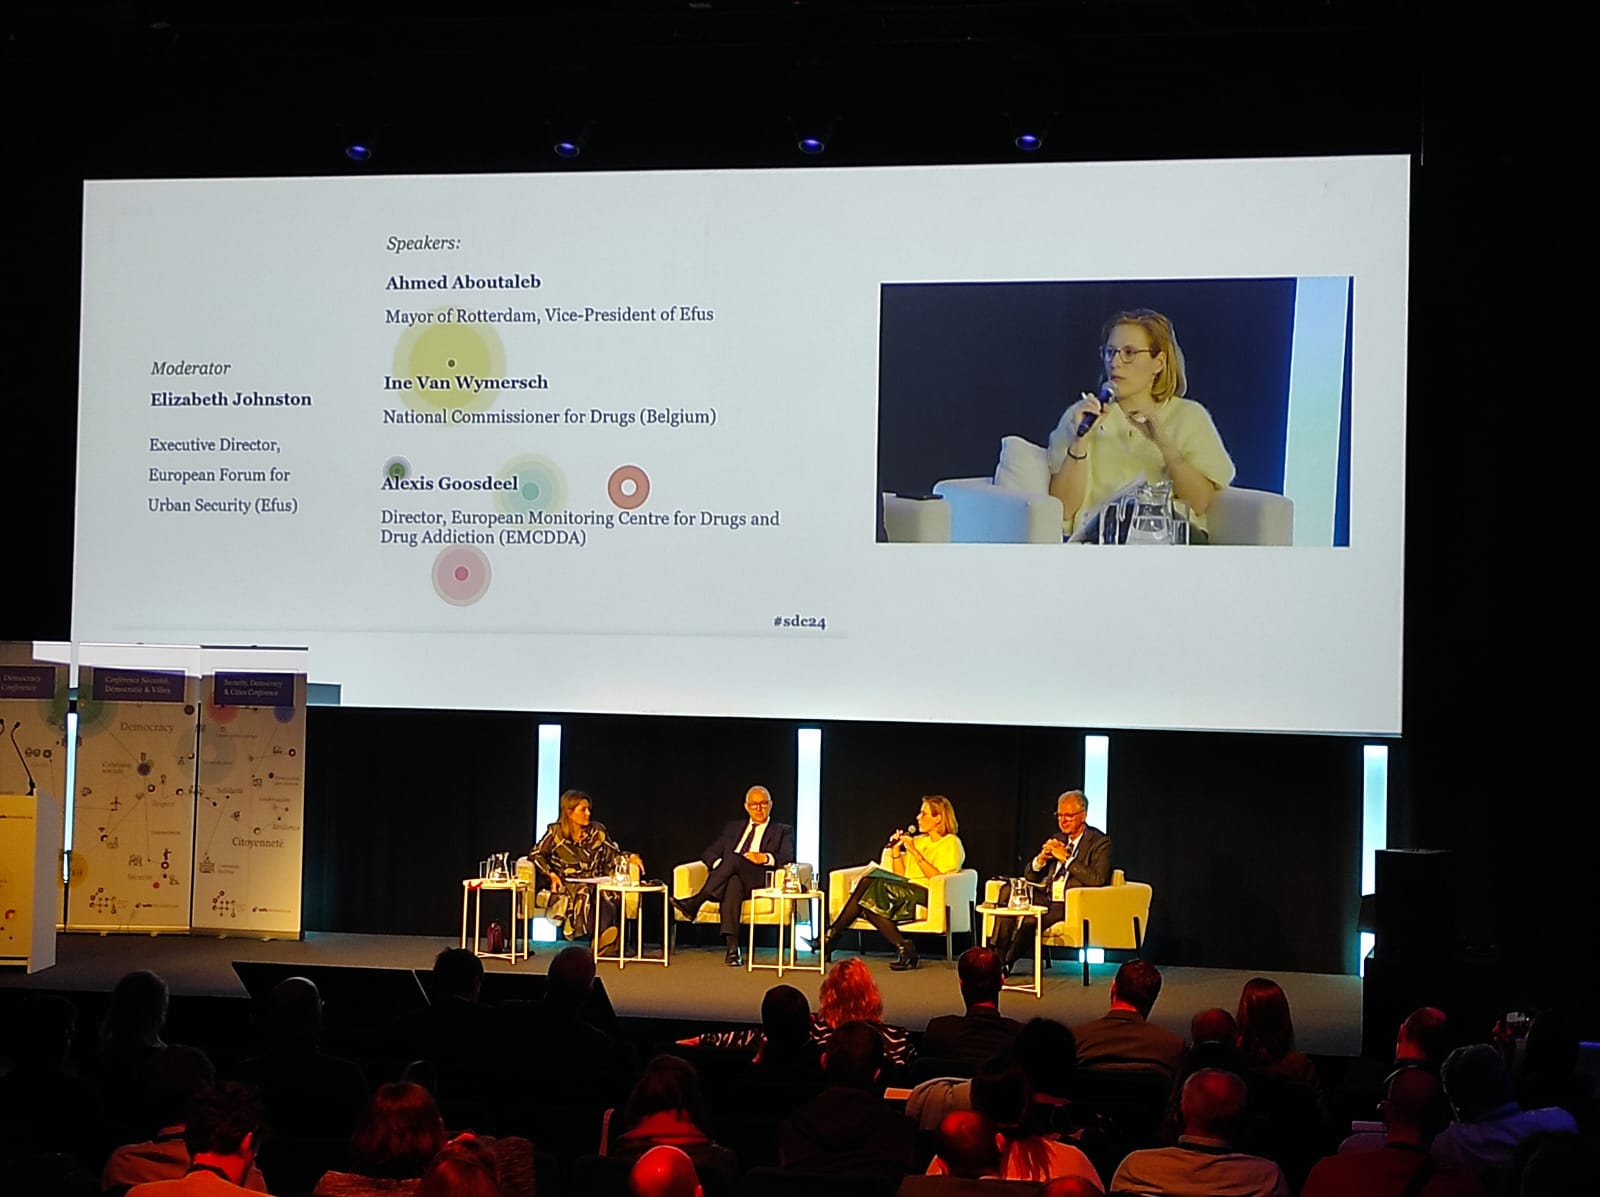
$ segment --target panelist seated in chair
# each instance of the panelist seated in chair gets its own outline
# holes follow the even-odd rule
[[[1068,407],[1049,439],[1050,493],[1062,502],[1065,532],[1071,534],[1079,517],[1092,517],[1105,502],[1141,475],[1150,482],[1171,481],[1174,498],[1187,508],[1194,528],[1205,531],[1205,514],[1217,492],[1232,483],[1236,469],[1206,408],[1186,396],[1185,360],[1170,319],[1148,308],[1116,313],[1105,324],[1101,354],[1105,375],[1102,393],[1107,402],[1087,393]]]
[[[747,894],[767,884],[767,871],[795,862],[795,839],[792,825],[771,822],[772,798],[764,786],[751,786],[744,799],[748,820],[727,823],[720,836],[705,849],[701,858],[710,870],[698,892],[688,898],[672,899],[672,906],[686,919],[692,922],[705,902],[713,899],[719,903],[720,929],[726,948],[725,962],[731,965],[743,964],[739,948],[740,910]]]
[[[538,844],[529,852],[529,860],[547,877],[551,891],[545,917],[561,926],[567,940],[595,937],[595,950],[604,953],[615,943],[620,923],[620,903],[616,892],[604,894],[598,918],[593,907],[594,887],[575,883],[571,879],[611,875],[619,860],[625,860],[632,870],[642,870],[642,859],[636,854],[627,853],[610,838],[603,824],[593,820],[591,796],[575,788],[560,795],[558,820],[549,826]]]
[[[889,966],[897,972],[917,967],[918,955],[915,946],[896,926],[919,921],[918,906],[928,906],[928,891],[918,880],[960,872],[965,860],[964,846],[958,834],[958,821],[951,801],[942,795],[923,797],[917,818],[918,835],[896,831],[889,846],[889,865],[896,877],[886,877],[881,869],[869,868],[857,880],[847,901],[833,918],[824,946],[824,960],[832,952],[839,934],[858,917],[864,918],[896,948],[898,958]]]
[[[1112,877],[1112,840],[1100,830],[1087,825],[1088,799],[1080,790],[1070,790],[1060,795],[1057,802],[1058,831],[1049,836],[1024,872],[1034,904],[1047,907],[1039,922],[1042,931],[1065,918],[1065,900],[1056,897],[1056,882],[1060,881],[1062,888],[1107,886]],[[1028,921],[1027,936],[1036,931],[1030,920],[998,917],[995,921],[994,946],[1001,957],[1003,970],[1009,972],[1026,939],[1019,931],[1020,925]],[[1005,905],[1010,899],[1010,885],[1003,885],[998,904]]]

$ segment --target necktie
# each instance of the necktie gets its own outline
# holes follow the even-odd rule
[[[746,831],[740,841],[736,851],[736,855],[742,855],[748,850],[748,846],[753,837],[756,826],[752,823],[747,825]]]

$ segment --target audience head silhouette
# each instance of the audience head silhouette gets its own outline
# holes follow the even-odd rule
[[[633,1197],[703,1197],[703,1191],[694,1164],[688,1155],[677,1146],[659,1145],[649,1149],[636,1161],[629,1174],[629,1190]]]
[[[1441,1069],[1441,1077],[1446,1095],[1457,1119],[1463,1122],[1472,1122],[1513,1101],[1513,1085],[1510,1072],[1499,1051],[1489,1044],[1475,1044],[1456,1049],[1446,1059]]]
[[[380,1085],[357,1124],[350,1143],[351,1165],[356,1172],[367,1177],[402,1180],[420,1177],[445,1143],[446,1132],[439,1110],[431,1094],[420,1085],[407,1082]]]
[[[416,1191],[417,1197],[501,1197],[496,1164],[489,1150],[469,1135],[463,1135],[444,1145],[427,1169]]]
[[[310,979],[300,976],[294,976],[281,981],[270,991],[264,1013],[265,1026],[270,1037],[279,1043],[307,1045],[315,1042],[320,1031],[322,1012],[322,1002],[318,988]]]
[[[950,1176],[968,1178],[999,1175],[1003,1140],[986,1115],[976,1110],[955,1110],[946,1114],[939,1124],[937,1135],[938,1156],[944,1161]]]
[[[854,1021],[878,1022],[882,1020],[883,1008],[882,996],[865,963],[857,958],[849,958],[834,964],[819,988],[820,1014],[824,1023],[833,1029]]]
[[[1213,1008],[1197,1012],[1191,1020],[1190,1039],[1193,1044],[1220,1043],[1235,1044],[1237,1036],[1237,1025],[1232,1014],[1222,1008]]]
[[[160,1034],[167,1017],[169,997],[167,983],[151,970],[140,970],[125,975],[114,989],[102,1028],[102,1039],[110,1045],[125,1045],[136,1043],[159,1046]]]
[[[830,1085],[867,1090],[874,1089],[882,1073],[884,1054],[883,1036],[873,1024],[863,1021],[854,1021],[835,1027],[823,1052],[823,1070],[825,1078]]]
[[[1185,1134],[1231,1141],[1238,1131],[1246,1104],[1247,1090],[1243,1080],[1236,1075],[1219,1069],[1202,1069],[1191,1076],[1184,1084],[1180,1098]]]
[[[709,1110],[697,1073],[691,1064],[677,1056],[661,1055],[651,1060],[630,1094],[624,1109],[623,1124],[630,1130],[649,1115],[665,1112],[678,1112],[704,1132],[709,1126]]]
[[[465,948],[447,948],[439,953],[431,970],[435,986],[439,993],[469,1002],[476,1002],[479,998],[484,972],[482,961],[473,950]]]
[[[1033,1093],[1065,1097],[1077,1068],[1077,1045],[1072,1030],[1065,1025],[1052,1019],[1034,1018],[1024,1025],[1013,1044],[1012,1053],[1026,1074]]]
[[[589,1000],[596,974],[594,958],[589,949],[574,945],[561,950],[551,962],[547,976],[545,1001],[550,1005],[565,1010],[580,1011]]]
[[[993,949],[983,946],[975,946],[964,952],[958,960],[958,976],[964,1003],[969,1007],[982,1003],[997,1004],[1003,982],[1002,962],[999,956]]]
[[[187,1104],[184,1141],[193,1162],[198,1166],[210,1163],[223,1169],[236,1184],[241,1183],[254,1159],[256,1143],[263,1121],[263,1110],[258,1095],[252,1087],[232,1082],[226,1082],[197,1092]]]
[[[1248,1066],[1276,1064],[1295,1048],[1294,1028],[1287,998],[1281,987],[1270,979],[1257,977],[1247,981],[1242,990],[1236,1018],[1241,1051]]]
[[[1007,1137],[1017,1137],[1032,1096],[1032,1089],[1023,1067],[1012,1057],[999,1057],[980,1064],[971,1082],[970,1092],[973,1109],[986,1116],[993,1128]]]
[[[1396,1060],[1413,1060],[1425,1062],[1436,1069],[1449,1053],[1449,1024],[1445,1012],[1433,1007],[1420,1007],[1410,1013],[1401,1025],[1397,1038],[1395,1056]]]
[[[811,1031],[810,1006],[805,994],[791,985],[777,985],[769,989],[764,996],[761,1011],[763,1031],[769,1042],[786,1046],[799,1046],[807,1041]]]
[[[1111,1001],[1113,1006],[1121,1005],[1129,1007],[1138,1013],[1141,1018],[1147,1019],[1159,995],[1162,984],[1162,977],[1156,966],[1142,959],[1125,961],[1119,968],[1111,986]]]

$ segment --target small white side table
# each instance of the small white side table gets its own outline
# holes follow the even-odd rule
[[[470,878],[462,880],[462,909],[461,948],[471,948],[479,958],[504,959],[514,964],[531,956],[531,925],[533,902],[533,883],[527,879],[512,876],[504,879]],[[507,952],[492,953],[479,950],[481,939],[481,916],[482,896],[485,891],[510,893],[511,909],[508,932]],[[469,899],[473,908],[472,937],[468,939],[468,919]],[[519,950],[519,923],[521,938]]]
[[[1021,935],[1025,927],[1025,920],[1031,917],[1035,922],[1036,929],[1032,984],[1003,984],[1003,990],[1031,993],[1036,999],[1042,997],[1042,974],[1041,967],[1043,951],[1042,934],[1042,917],[1047,911],[1048,907],[1037,905],[1017,908],[984,903],[976,906],[976,912],[980,917],[985,916],[996,918],[1009,917],[1019,921],[1014,933]],[[985,947],[988,942],[988,924],[986,920],[981,923],[983,929],[980,939]]]
[[[784,970],[825,972],[821,947],[826,935],[826,895],[819,889],[788,891],[773,887],[753,890],[750,895],[751,904],[761,900],[769,900],[775,903],[778,914],[777,925],[777,957],[775,963],[761,964],[756,963],[755,941],[756,919],[752,916],[749,926],[749,950],[747,956],[747,973],[762,969],[775,969],[781,978]],[[816,964],[799,964],[796,930],[798,907],[801,902],[811,903],[810,924],[812,932],[812,950]]]
[[[606,892],[619,894],[619,937],[614,955],[595,952],[596,963],[616,961],[621,971],[627,963],[655,963],[667,966],[670,962],[670,938],[669,934],[670,904],[667,900],[667,885],[659,883],[636,883],[602,878],[594,881],[595,895],[594,925],[598,936],[601,899]],[[644,956],[643,931],[643,901],[635,900],[633,915],[636,939],[634,953],[629,955],[627,945],[629,920],[628,897],[640,898],[648,894],[660,894],[662,903],[662,946],[659,956]]]

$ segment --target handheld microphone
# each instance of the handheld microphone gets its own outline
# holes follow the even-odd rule
[[[18,720],[13,723],[9,736],[10,741],[27,776],[29,785],[28,794],[32,797],[36,792],[36,783],[34,777],[22,751],[16,742],[16,733],[22,722]]]
[[[886,848],[890,848],[894,847],[896,842],[902,835],[915,836],[920,831],[916,821],[911,821],[904,830],[896,829],[890,836],[886,844]]]
[[[1111,380],[1105,380],[1099,389],[1097,397],[1102,404],[1108,404],[1116,401],[1117,397],[1115,385]],[[1100,413],[1090,412],[1085,412],[1077,427],[1075,435],[1080,438],[1086,435],[1098,419]]]

